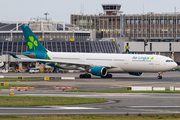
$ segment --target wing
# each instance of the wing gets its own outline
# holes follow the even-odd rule
[[[92,67],[98,66],[102,66],[108,68],[114,68],[118,66],[114,66],[107,64],[92,63],[86,62],[79,62],[69,61],[55,60],[42,59],[38,59],[28,58],[27,57],[25,58],[19,57],[11,53],[10,54],[15,58],[17,58],[23,60],[35,61],[40,62],[44,62],[48,64],[54,63],[59,64],[74,65],[81,67],[85,68],[83,67],[87,66]]]

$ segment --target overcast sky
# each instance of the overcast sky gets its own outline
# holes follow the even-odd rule
[[[144,13],[150,12],[161,13],[167,12],[169,13],[174,12],[174,8],[176,5],[176,11],[179,12],[180,8],[180,0],[0,0],[0,21],[26,21],[30,20],[30,18],[40,17],[44,17],[44,13],[47,12],[51,15],[48,16],[53,19],[51,20],[61,21],[65,21],[70,24],[70,14],[80,14],[80,11],[84,13],[89,15],[92,14],[96,14],[101,13],[103,12],[101,4],[120,4],[122,5],[121,10],[122,10],[124,14],[142,14],[143,12],[143,1],[144,3]],[[83,3],[84,5],[84,11],[83,8]]]

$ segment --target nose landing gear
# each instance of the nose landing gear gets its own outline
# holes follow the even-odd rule
[[[163,72],[159,72],[158,75],[157,79],[162,79],[162,76]]]

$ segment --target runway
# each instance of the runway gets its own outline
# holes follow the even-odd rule
[[[15,92],[16,97],[17,96],[54,96],[73,97],[94,98],[103,98],[108,100],[109,102],[105,103],[95,104],[91,104],[60,106],[53,106],[31,107],[0,107],[0,115],[59,115],[64,114],[62,115],[69,114],[125,114],[129,114],[136,115],[140,113],[143,114],[179,114],[180,112],[180,94],[160,94],[128,93],[70,93],[58,92],[60,93],[48,92],[49,91],[42,93],[42,91],[36,91],[30,91],[24,92],[26,91]],[[8,95],[8,91],[5,91],[1,93],[1,97],[2,96]]]
[[[71,88],[85,89],[92,90],[97,89],[95,90],[104,89],[124,89],[128,86],[156,86],[169,88],[169,86],[180,87],[180,77],[179,72],[165,72],[162,80],[156,79],[157,73],[145,73],[144,76],[135,77],[127,74],[113,74],[115,78],[109,79],[101,79],[98,77],[94,77],[91,79],[78,79],[78,73],[58,74],[40,74],[30,75],[26,73],[20,74],[5,74],[8,76],[37,76],[41,77],[46,75],[51,77],[68,76],[73,76],[77,78],[74,80],[62,80],[58,79],[49,81],[24,81],[18,82],[20,81],[8,82],[11,84],[28,84],[40,86],[34,90],[30,91],[13,91],[15,94],[15,96],[47,96],[72,97],[95,98],[103,98],[108,100],[110,102],[98,104],[75,105],[61,106],[52,106],[30,107],[0,107],[0,115],[50,115],[83,114],[129,114],[136,115],[140,113],[143,114],[180,114],[180,94],[157,94],[149,93],[151,94],[145,93],[79,93],[81,92],[70,93],[54,90],[54,86],[59,85],[66,86],[68,85],[73,87]],[[11,91],[7,90],[0,91],[0,96],[8,96]]]

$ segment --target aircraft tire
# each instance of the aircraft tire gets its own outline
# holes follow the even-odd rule
[[[101,78],[112,78],[112,74],[108,74],[105,76],[101,76]]]
[[[156,78],[161,79],[162,79],[162,76],[159,76]]]
[[[81,74],[80,73],[79,78],[91,78],[91,75],[89,74]]]
[[[80,73],[79,78],[83,78],[83,75],[81,74]]]
[[[106,78],[103,76],[101,76],[101,78]]]
[[[88,74],[88,78],[91,78],[91,76],[92,75]]]
[[[109,74],[108,73],[105,77],[105,78],[109,78]]]
[[[110,74],[109,73],[108,78],[112,78],[112,74]]]

